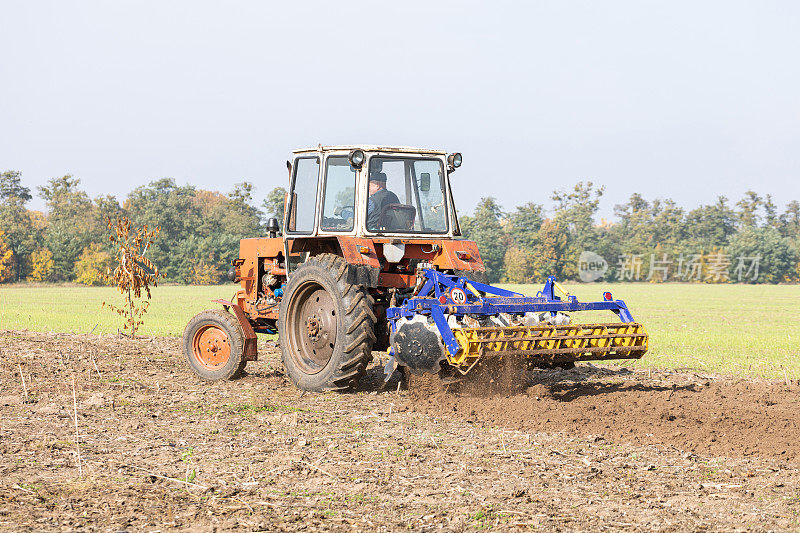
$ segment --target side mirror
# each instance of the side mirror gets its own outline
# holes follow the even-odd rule
[[[430,173],[422,173],[420,176],[420,190],[424,192],[430,191],[431,183]]]

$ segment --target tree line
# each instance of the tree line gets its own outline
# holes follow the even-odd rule
[[[716,202],[686,211],[671,200],[648,200],[636,193],[614,210],[617,221],[596,220],[604,188],[582,181],[569,190],[553,192],[551,207],[529,202],[507,212],[492,198],[482,199],[471,216],[460,216],[463,235],[477,242],[491,281],[515,283],[542,282],[550,274],[564,280],[595,280],[738,282],[776,283],[800,281],[800,203],[793,201],[780,213],[771,197],[749,192],[735,204],[720,196]],[[80,179],[67,175],[52,179],[35,191],[46,203],[46,213],[27,208],[34,195],[17,170],[0,173],[0,282],[30,281],[41,282],[75,281],[91,285],[104,283],[101,273],[109,266],[112,253],[105,220],[126,216],[137,226],[161,227],[160,235],[146,253],[168,282],[196,284],[221,283],[242,238],[265,236],[268,217],[282,218],[285,189],[277,187],[256,205],[251,182],[237,183],[226,193],[205,190],[164,178],[134,189],[121,201],[110,195],[91,198],[80,186]]]
[[[548,216],[543,204],[527,203],[508,213],[492,198],[482,198],[472,216],[462,217],[461,224],[464,235],[477,242],[491,281],[515,283],[542,282],[551,274],[562,280],[683,281],[717,283],[738,282],[759,283],[800,282],[800,201],[791,201],[781,213],[769,195],[762,196],[750,190],[735,203],[720,195],[714,203],[687,210],[668,199],[647,199],[635,192],[626,203],[614,206],[616,221],[595,220],[604,189],[589,182],[580,182],[570,189],[554,191],[550,198],[553,203]]]
[[[47,213],[30,210],[26,207],[32,198],[32,191],[23,184],[20,172],[7,171],[0,174],[0,282],[24,281],[53,282],[75,281],[92,285],[104,283],[101,274],[109,266],[112,252],[106,220],[127,216],[136,226],[161,227],[159,236],[147,252],[147,256],[159,269],[166,281],[195,284],[221,283],[232,258],[237,255],[240,238],[264,235],[266,220],[276,209],[276,195],[271,193],[260,208],[253,206],[252,183],[236,183],[228,194],[178,184],[171,178],[160,179],[135,189],[121,202],[115,196],[102,196],[92,199],[80,186],[80,180],[70,175],[52,179],[36,190],[47,206]],[[279,204],[282,211],[283,197],[281,193]]]

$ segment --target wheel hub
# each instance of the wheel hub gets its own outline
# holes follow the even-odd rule
[[[230,341],[226,332],[216,325],[211,324],[203,326],[197,330],[192,342],[192,352],[198,362],[203,366],[210,370],[216,370],[226,365],[230,357],[231,351]]]
[[[318,341],[320,336],[321,330],[321,322],[319,317],[315,316],[308,317],[306,322],[307,336],[313,341]]]
[[[314,282],[309,282],[298,288],[289,307],[286,320],[291,324],[287,331],[290,353],[296,364],[306,373],[311,374],[318,373],[327,365],[331,358],[336,344],[338,324],[337,307],[335,300],[322,286]]]

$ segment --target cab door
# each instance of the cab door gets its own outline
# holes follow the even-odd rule
[[[317,154],[311,156],[301,156],[296,158],[293,167],[293,174],[291,182],[287,215],[286,231],[287,235],[314,235],[317,209],[317,202],[320,168],[320,158]]]

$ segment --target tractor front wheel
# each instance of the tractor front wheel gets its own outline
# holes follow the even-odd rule
[[[347,283],[348,264],[341,258],[333,254],[320,254],[303,263],[290,277],[281,302],[278,325],[283,364],[288,375],[298,388],[309,391],[344,390],[354,388],[365,371],[375,339],[375,318],[372,298],[363,286]]]
[[[243,356],[244,348],[244,334],[235,316],[221,310],[208,310],[200,313],[191,319],[185,329],[183,337],[184,354],[191,368],[198,376],[211,381],[235,379],[242,374],[246,363]]]

